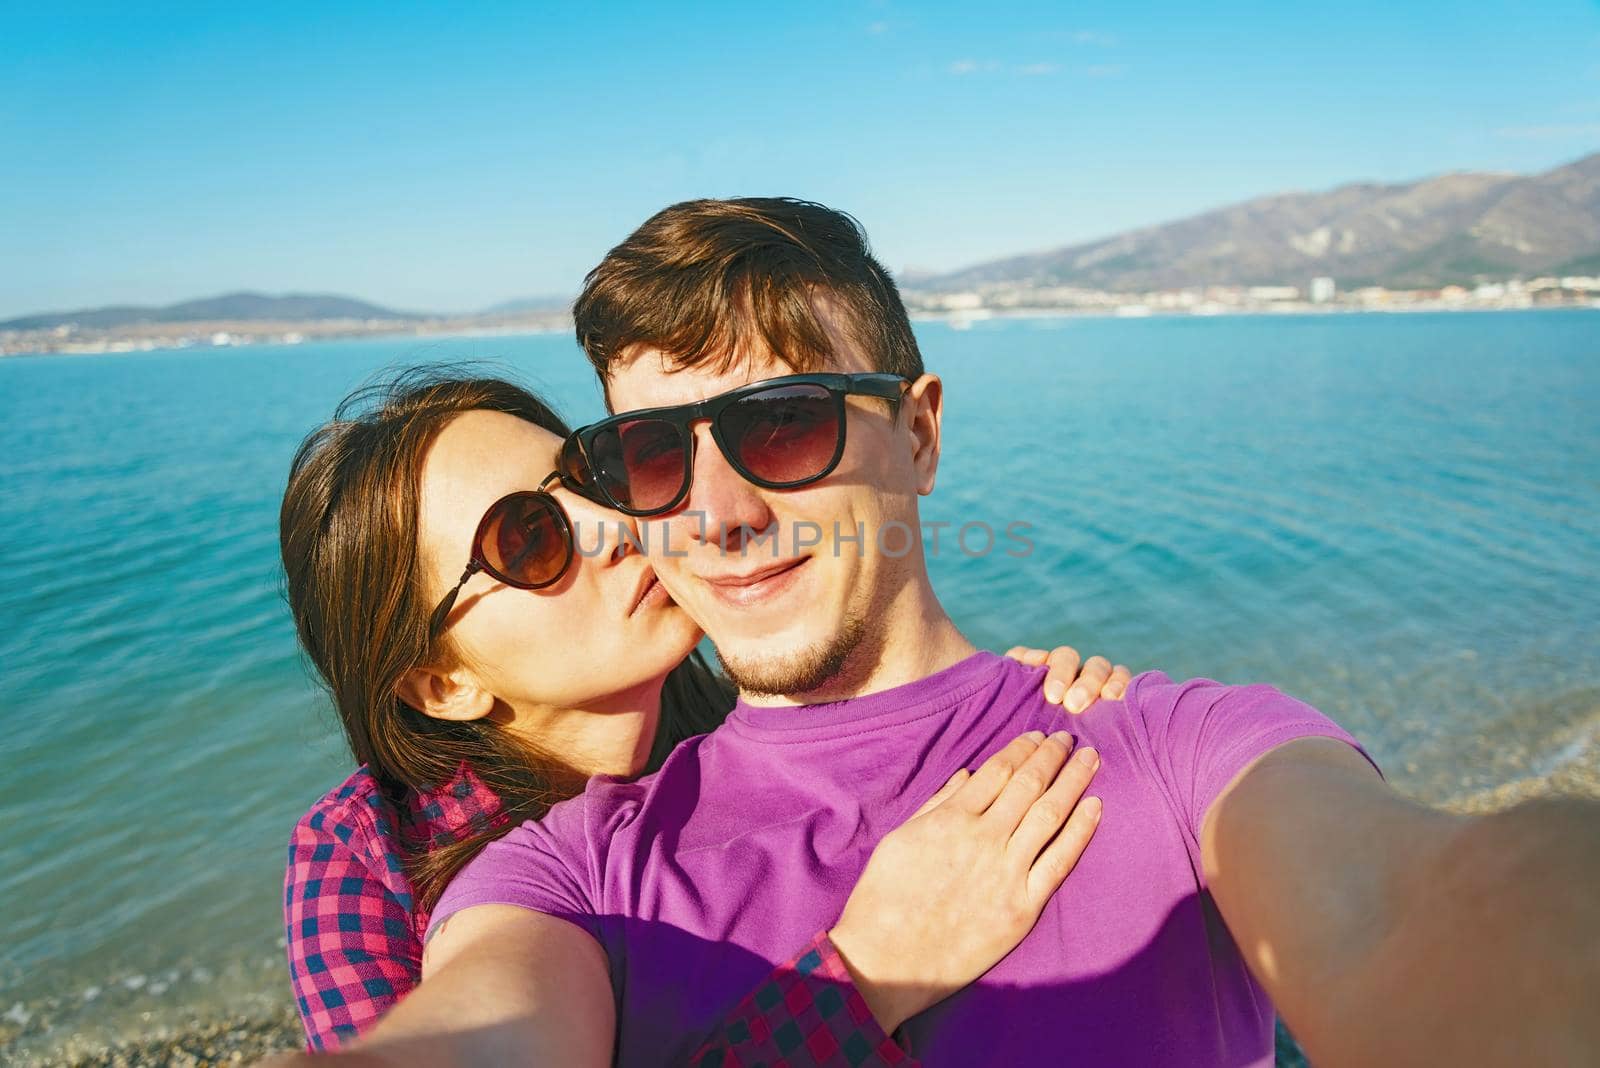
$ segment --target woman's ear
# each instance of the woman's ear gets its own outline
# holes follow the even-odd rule
[[[396,685],[396,695],[408,705],[430,717],[442,720],[466,721],[484,718],[495,706],[494,696],[463,673],[442,671],[427,666],[409,670]]]

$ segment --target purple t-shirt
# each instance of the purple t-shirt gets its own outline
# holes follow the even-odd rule
[[[431,922],[477,904],[513,904],[569,920],[595,936],[608,957],[618,1009],[617,1064],[655,1065],[682,1060],[772,968],[837,919],[874,846],[962,767],[973,768],[1024,731],[1065,729],[1103,754],[1091,791],[1105,800],[1102,823],[1077,867],[1019,947],[971,986],[907,1022],[904,1031],[924,1065],[1271,1065],[1274,1009],[1250,973],[1206,891],[1198,840],[1209,803],[1252,759],[1290,740],[1314,735],[1356,741],[1319,712],[1267,686],[1232,687],[1201,679],[1176,684],[1157,672],[1135,678],[1122,701],[1103,701],[1074,718],[1041,698],[1042,671],[984,652],[916,683],[843,702],[800,707],[738,706],[720,729],[678,746],[658,773],[631,783],[606,779],[487,847],[446,889]]]

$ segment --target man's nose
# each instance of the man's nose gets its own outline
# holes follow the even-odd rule
[[[691,488],[685,507],[695,521],[690,533],[695,540],[722,546],[730,550],[738,550],[745,540],[763,532],[774,522],[774,517],[760,489],[733,469],[712,437],[709,424],[705,422],[694,428],[696,439]]]

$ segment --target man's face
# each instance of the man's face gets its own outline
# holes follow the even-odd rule
[[[925,375],[908,395],[897,418],[882,399],[847,397],[846,446],[837,468],[819,482],[791,490],[764,490],[732,470],[711,436],[709,422],[694,425],[693,481],[686,502],[673,512],[640,523],[655,570],[672,595],[709,634],[730,677],[748,694],[801,696],[874,661],[879,637],[887,627],[917,623],[895,618],[896,598],[910,604],[913,580],[925,577],[916,498],[931,490],[937,462],[939,382]],[[615,412],[692,403],[751,382],[795,373],[768,353],[743,359],[721,374],[709,369],[669,370],[659,350],[642,346],[612,372],[608,392]],[[825,308],[821,315],[834,343],[833,371],[862,372],[874,370],[840,323],[840,315]]]

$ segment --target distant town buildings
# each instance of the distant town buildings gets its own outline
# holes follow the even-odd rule
[[[1114,292],[1073,285],[996,283],[956,292],[902,290],[908,310],[917,317],[945,319],[958,328],[998,316],[1059,315],[1077,314],[1115,316],[1327,313],[1349,311],[1455,311],[1549,307],[1600,307],[1600,277],[1566,276],[1442,286],[1436,289],[1396,290],[1374,285],[1340,289],[1332,277],[1313,277],[1304,285],[1211,285],[1142,292]],[[180,348],[299,343],[349,337],[484,334],[571,330],[570,315],[563,309],[405,321],[386,319],[317,320],[291,323],[255,321],[151,323],[93,330],[71,325],[27,331],[0,331],[0,356],[39,353],[101,353]]]
[[[525,333],[571,329],[571,317],[564,311],[535,311],[415,320],[377,319],[331,319],[288,322],[241,320],[143,323],[104,328],[87,328],[71,324],[21,332],[0,329],[0,356],[49,353],[86,354],[253,345],[258,344],[294,345],[309,341],[393,335],[411,336]]]
[[[1105,314],[1126,317],[1153,314],[1188,314],[1197,315],[1355,311],[1485,310],[1567,306],[1600,308],[1600,278],[1583,276],[1548,277],[1478,284],[1472,287],[1449,285],[1434,289],[1403,290],[1364,285],[1342,291],[1330,276],[1312,278],[1304,289],[1294,285],[1216,285],[1136,292],[1112,292],[1077,286],[994,283],[959,292],[902,291],[909,309],[922,315],[946,317],[959,324],[998,314],[1018,316],[1033,313],[1064,314]]]

